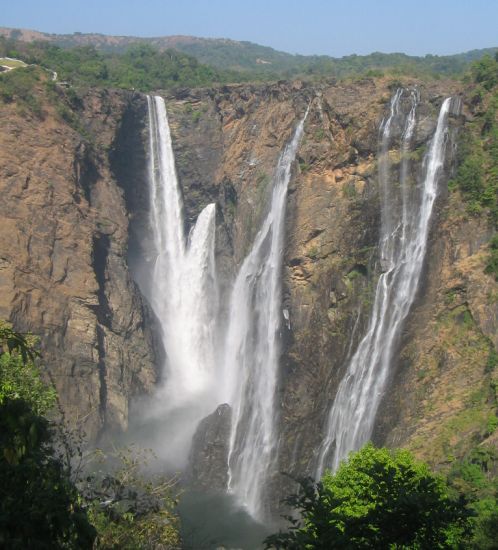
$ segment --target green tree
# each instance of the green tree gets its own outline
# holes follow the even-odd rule
[[[471,502],[470,506],[476,514],[472,519],[474,528],[473,536],[466,547],[478,550],[497,550],[498,544],[498,451],[494,445],[480,444],[473,449],[463,458],[454,462],[448,476],[449,482],[456,492],[467,494]]]
[[[79,486],[88,506],[89,516],[98,533],[94,548],[128,550],[161,548],[171,550],[180,548],[179,519],[176,510],[175,487],[176,479],[147,475],[142,472],[151,456],[151,451],[137,448],[133,446],[108,453],[99,450],[94,453],[94,467],[90,476],[85,477],[84,483]]]
[[[23,335],[15,331],[7,323],[0,323],[0,547],[14,549],[91,548],[95,537],[95,530],[88,520],[86,513],[80,504],[80,498],[70,476],[70,466],[56,450],[53,426],[43,415],[49,411],[55,400],[55,391],[40,381],[39,373],[33,362],[37,354],[33,337]]]
[[[289,532],[272,535],[265,540],[266,548],[288,549],[379,548],[458,548],[469,535],[471,528],[470,513],[463,497],[451,498],[443,477],[433,474],[425,464],[415,461],[411,454],[404,450],[394,451],[376,448],[369,444],[361,450],[351,454],[347,462],[343,462],[335,474],[327,472],[319,483],[315,484],[309,479],[301,481],[301,492],[286,499],[287,504],[300,513],[301,519],[287,518],[291,524]]]
[[[488,55],[484,55],[481,60],[475,62],[472,69],[475,81],[482,84],[488,91],[498,84],[498,60]]]
[[[0,548],[19,549],[144,549],[151,548],[178,549],[180,544],[174,485],[174,480],[144,475],[142,471],[146,463],[147,451],[121,450],[114,455],[99,454],[99,466],[75,471],[71,465],[71,458],[80,455],[73,434],[66,432],[61,422],[50,422],[46,416],[51,413],[56,400],[56,390],[40,381],[40,372],[34,363],[37,357],[36,338],[18,333],[8,324],[0,321]]]

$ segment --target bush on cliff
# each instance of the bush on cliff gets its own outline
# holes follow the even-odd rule
[[[35,91],[35,87],[39,81],[39,74],[40,70],[35,67],[27,67],[9,71],[5,73],[0,73],[0,102],[5,103],[17,102],[21,106],[26,108],[40,118],[42,117],[42,106],[40,100]]]
[[[309,479],[300,480],[301,492],[287,498],[286,503],[299,512],[302,519],[287,517],[291,524],[289,532],[272,535],[265,540],[266,548],[287,549],[378,548],[458,548],[471,532],[471,516],[462,497],[452,498],[442,477],[433,474],[425,464],[418,462],[406,451],[392,451],[385,449],[378,449],[369,444],[357,453],[352,453],[347,462],[343,462],[335,474],[327,472],[318,484]]]

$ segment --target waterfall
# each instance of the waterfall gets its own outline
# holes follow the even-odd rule
[[[435,132],[423,161],[424,175],[423,181],[415,187],[409,180],[409,160],[408,155],[415,127],[418,95],[415,91],[411,92],[411,109],[405,120],[401,138],[401,159],[399,187],[390,185],[391,165],[389,155],[389,149],[400,118],[405,117],[399,112],[404,91],[399,89],[391,100],[390,113],[380,126],[379,181],[380,185],[382,218],[380,239],[379,243],[382,271],[377,284],[373,306],[367,330],[350,362],[340,384],[328,417],[325,438],[319,450],[315,477],[320,478],[326,466],[336,470],[341,461],[346,458],[350,451],[359,449],[371,436],[377,411],[385,390],[395,349],[398,343],[403,323],[415,298],[425,257],[431,216],[437,192],[438,180],[444,161],[448,114],[451,98],[446,99],[441,107]]]
[[[265,482],[274,458],[278,435],[275,431],[275,399],[280,351],[279,332],[282,320],[281,299],[281,278],[287,189],[291,174],[291,169],[303,132],[307,112],[296,128],[292,140],[286,146],[279,159],[274,176],[270,210],[255,239],[252,249],[244,261],[236,278],[231,296],[224,356],[226,392],[227,400],[232,405],[232,421],[229,448],[228,466],[229,470],[228,490],[235,495],[253,517],[262,518]]]
[[[187,239],[185,235],[182,198],[176,172],[170,132],[164,100],[159,95],[148,99],[149,127],[149,173],[150,225],[152,230],[154,259],[149,285],[144,290],[158,319],[166,358],[159,387],[148,414],[170,424],[168,439],[164,444],[171,465],[181,467],[185,462],[196,426],[201,419],[212,411],[220,400],[216,389],[219,385],[219,374],[216,370],[214,338],[218,301],[214,254],[215,230],[215,204],[210,204],[203,209]]]

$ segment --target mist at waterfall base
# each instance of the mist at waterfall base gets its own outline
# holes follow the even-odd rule
[[[165,473],[182,472],[187,464],[193,436],[200,421],[214,411],[219,404],[228,402],[233,410],[228,455],[228,485],[225,493],[184,493],[179,507],[183,528],[192,530],[192,536],[239,548],[259,548],[269,529],[261,524],[270,522],[264,506],[266,479],[275,455],[276,443],[274,402],[279,362],[279,333],[282,315],[280,282],[282,265],[286,198],[292,167],[303,132],[307,112],[297,124],[293,135],[279,157],[273,176],[269,209],[248,255],[241,265],[229,298],[228,319],[220,320],[218,285],[214,260],[215,204],[207,205],[200,213],[187,238],[184,232],[183,202],[177,176],[165,103],[161,97],[148,97],[149,128],[148,159],[150,249],[137,280],[156,317],[160,341],[165,352],[162,377],[153,397],[136,404],[128,433],[129,440],[153,449],[159,458],[150,468]],[[206,522],[206,506],[212,517]],[[201,548],[199,540],[194,547]]]
[[[255,521],[245,508],[241,507],[234,495],[187,491],[180,499],[178,509],[181,520],[181,532],[184,550],[209,550],[220,547],[228,549],[249,550],[261,549],[263,540],[276,529]]]

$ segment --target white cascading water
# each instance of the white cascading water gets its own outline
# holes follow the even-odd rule
[[[257,235],[251,251],[242,264],[232,290],[224,356],[226,392],[226,401],[232,406],[232,419],[228,463],[229,472],[228,489],[254,518],[263,519],[265,483],[274,458],[278,436],[275,432],[276,422],[275,397],[280,353],[279,334],[282,320],[281,297],[281,280],[287,189],[291,174],[291,169],[303,132],[307,112],[297,126],[292,139],[280,156],[274,177],[270,210]]]
[[[437,192],[438,178],[444,163],[447,121],[451,98],[445,99],[440,110],[436,130],[424,159],[425,177],[419,186],[410,185],[408,174],[408,154],[415,127],[418,96],[417,92],[411,92],[412,106],[405,122],[402,136],[399,193],[390,184],[390,168],[389,151],[394,129],[400,117],[400,104],[404,90],[398,90],[392,99],[390,113],[380,127],[381,143],[379,169],[382,215],[380,246],[382,272],[377,284],[373,306],[367,331],[347,367],[346,373],[340,384],[328,417],[325,438],[319,450],[316,472],[316,477],[320,478],[325,468],[336,470],[342,460],[346,458],[350,451],[359,449],[371,436],[377,411],[388,381],[392,359],[401,331],[402,325],[415,298],[426,252],[431,216]]]
[[[218,304],[218,298],[214,254],[215,232],[215,204],[210,204],[201,211],[187,241],[185,236],[182,197],[177,178],[167,115],[164,100],[158,96],[148,96],[149,127],[149,174],[150,218],[155,258],[149,287],[146,292],[160,325],[162,340],[166,356],[162,381],[158,389],[149,414],[171,425],[164,446],[169,464],[179,468],[185,463],[195,429],[199,421],[213,410],[219,402],[219,374],[216,370],[214,335]]]

